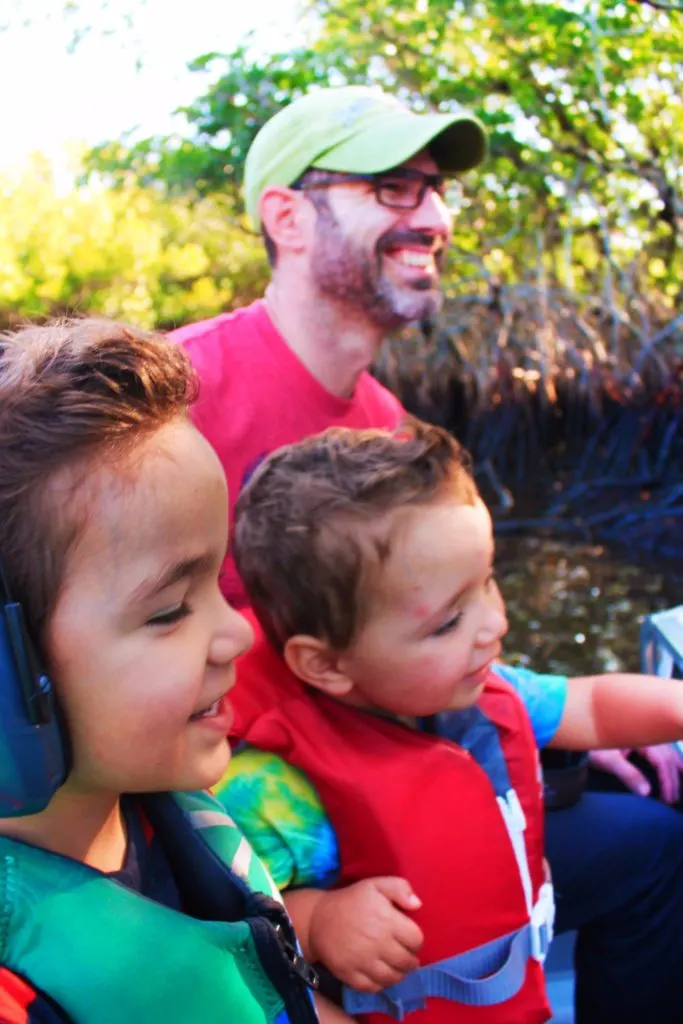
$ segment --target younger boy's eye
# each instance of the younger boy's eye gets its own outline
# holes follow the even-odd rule
[[[147,620],[146,625],[151,626],[165,626],[174,624],[187,616],[191,610],[189,606],[185,601],[179,604],[156,614],[152,616]]]
[[[462,612],[459,612],[443,623],[432,632],[432,636],[439,637],[448,634],[456,629],[462,617]]]

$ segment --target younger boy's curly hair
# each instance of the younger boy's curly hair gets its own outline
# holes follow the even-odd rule
[[[258,468],[237,501],[233,543],[236,564],[258,618],[272,643],[280,648],[294,635],[303,634],[322,639],[337,651],[347,649],[368,617],[381,568],[391,554],[395,532],[400,526],[396,513],[408,506],[426,505],[448,493],[464,504],[473,504],[478,496],[468,454],[446,431],[413,419],[396,432],[335,428],[273,452]]]
[[[83,512],[73,500],[76,487],[98,463],[124,455],[142,438],[186,412],[197,393],[196,377],[187,357],[179,346],[159,336],[103,319],[81,319],[23,328],[15,333],[0,333],[0,553],[14,598],[22,602],[30,631],[40,642],[57,598],[67,555],[78,535]],[[78,471],[68,487],[65,472]],[[66,481],[64,487],[53,486],[58,479]]]

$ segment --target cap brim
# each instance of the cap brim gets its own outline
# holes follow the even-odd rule
[[[417,114],[400,110],[390,116],[385,112],[381,120],[360,130],[349,140],[333,147],[314,161],[313,166],[324,170],[360,173],[378,173],[400,165],[424,149],[428,149],[440,170],[448,175],[466,171],[481,163],[486,154],[486,133],[480,122],[473,115],[453,114]]]

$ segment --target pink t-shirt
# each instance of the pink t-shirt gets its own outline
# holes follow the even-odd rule
[[[287,345],[272,323],[262,299],[248,307],[179,329],[171,335],[184,346],[201,378],[200,396],[193,410],[193,420],[220,457],[228,480],[231,523],[235,503],[240,489],[265,455],[279,447],[319,432],[330,426],[394,428],[404,419],[405,413],[399,401],[366,371],[360,376],[353,396],[348,399],[334,396],[316,380]],[[238,607],[248,603],[230,556],[224,565],[223,590],[229,601]]]

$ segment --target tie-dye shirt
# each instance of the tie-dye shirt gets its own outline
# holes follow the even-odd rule
[[[284,762],[278,755],[243,746],[235,753],[224,776],[213,790],[269,870],[279,889],[307,886],[325,888],[333,883],[339,871],[339,852],[336,836],[315,788],[302,771]],[[517,690],[526,707],[539,748],[546,746],[557,730],[565,705],[567,679],[563,676],[536,673],[528,669],[496,664],[495,671]]]

